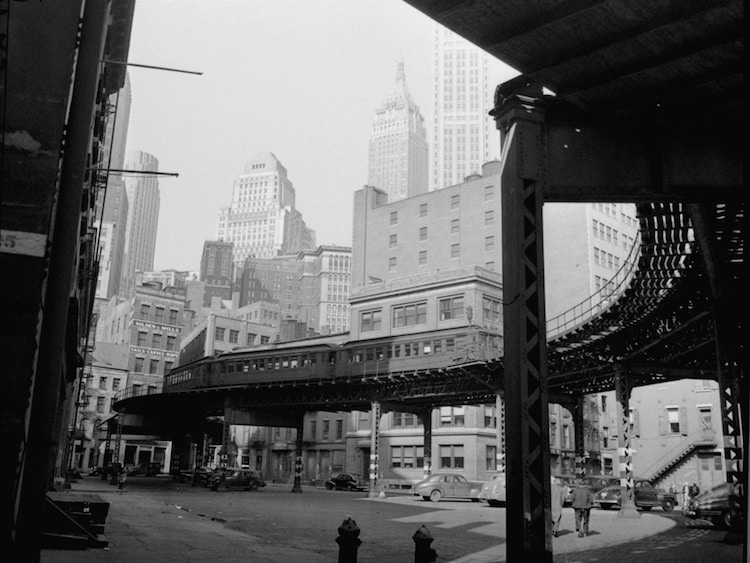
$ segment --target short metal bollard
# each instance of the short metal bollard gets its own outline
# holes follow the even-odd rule
[[[431,548],[431,545],[433,538],[427,529],[426,526],[422,525],[413,536],[412,538],[415,543],[415,550],[414,563],[429,563],[437,561],[437,554],[435,550]]]
[[[339,546],[339,554],[338,563],[357,563],[357,551],[359,546],[362,542],[359,538],[360,530],[354,520],[348,515],[338,529],[339,536],[335,539]]]

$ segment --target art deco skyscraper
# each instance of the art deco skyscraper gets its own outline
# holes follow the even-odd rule
[[[125,256],[122,281],[119,294],[124,297],[128,296],[134,285],[134,275],[136,271],[153,271],[160,204],[159,182],[156,176],[148,172],[158,172],[158,160],[151,154],[140,151],[135,151],[127,155],[125,168],[130,171],[139,171],[143,174],[130,172],[125,180],[125,184],[129,206],[126,235]]]
[[[246,257],[271,258],[280,255],[294,254],[302,250],[315,248],[315,231],[306,226],[301,214],[295,207],[295,189],[287,174],[287,170],[271,152],[260,154],[246,164],[243,173],[235,180],[231,205],[220,209],[217,224],[217,240],[234,243],[233,261],[236,267],[241,267]]]
[[[493,107],[494,83],[491,71],[490,57],[483,51],[468,41],[440,25],[435,23],[433,75],[433,127],[431,173],[431,189],[437,189],[461,183],[469,174],[480,173],[484,163],[499,157],[499,136],[489,112]]]
[[[429,172],[428,147],[423,116],[407,89],[403,61],[399,61],[396,76],[396,83],[385,101],[376,111],[369,143],[368,184],[379,188],[386,192],[390,202],[425,193],[428,189],[428,176]]]

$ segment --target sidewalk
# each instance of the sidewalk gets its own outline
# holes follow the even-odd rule
[[[116,487],[97,479],[83,479],[72,484],[71,493],[94,493],[110,504],[104,535],[110,546],[104,549],[72,550],[42,550],[40,559],[42,563],[115,562],[143,562],[212,561],[251,561],[255,563],[280,563],[303,561],[307,563],[331,562],[329,558],[314,552],[270,545],[263,539],[229,529],[218,519],[192,512],[156,501],[136,491],[117,492]],[[553,548],[557,561],[559,554],[571,554],[630,543],[667,530],[675,525],[676,521],[653,514],[642,513],[639,519],[620,519],[615,511],[596,511],[592,514],[591,535],[580,539],[574,531],[573,511],[565,510],[560,535],[553,539]],[[497,548],[458,559],[451,563],[495,563],[501,560]],[[402,494],[371,500],[371,502],[414,502]],[[496,529],[485,532],[496,534]]]

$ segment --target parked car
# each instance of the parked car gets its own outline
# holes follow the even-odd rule
[[[494,507],[504,505],[506,501],[506,476],[504,472],[496,473],[490,478],[491,479],[482,485],[479,495],[479,500],[487,501],[490,506]]]
[[[421,496],[425,500],[429,500],[435,502],[439,501],[443,498],[457,498],[470,499],[474,502],[479,502],[479,496],[483,483],[479,482],[468,481],[463,475],[459,474],[436,473],[414,485],[411,492],[415,495]]]
[[[326,481],[325,486],[326,490],[337,490],[362,491],[366,489],[366,485],[359,474],[349,473],[342,473],[335,475],[330,479]]]
[[[659,506],[666,512],[672,511],[677,503],[676,495],[660,488],[655,488],[648,480],[642,479],[634,480],[634,503],[636,507],[649,512],[654,506]],[[618,485],[605,487],[594,494],[594,506],[604,509],[620,508],[621,504],[621,500],[622,488]]]
[[[732,524],[733,512],[730,499],[737,499],[733,484],[723,483],[691,499],[690,500],[684,515],[692,519],[705,519],[709,520],[718,528],[728,529]],[[737,504],[734,509],[738,508]]]
[[[245,469],[236,468],[233,468],[218,472],[211,479],[210,488],[216,492],[219,488],[232,489],[256,490],[267,485],[262,477],[253,471]]]

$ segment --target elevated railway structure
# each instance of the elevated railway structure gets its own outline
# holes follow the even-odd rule
[[[271,381],[268,376],[190,389],[170,384],[160,396],[121,399],[115,408],[127,412],[162,408],[171,413],[221,411],[248,422],[280,412],[299,421],[305,408],[372,409],[376,421],[382,407],[420,412],[440,404],[484,402],[500,394],[504,397],[508,493],[507,558],[552,561],[549,495],[548,401],[578,403],[585,394],[616,389],[622,476],[629,484],[631,451],[628,433],[628,400],[632,387],[671,379],[714,378],[720,383],[727,481],[747,491],[744,453],[747,449],[748,395],[742,310],[746,302],[743,278],[745,225],[742,138],[744,43],[744,5],[738,0],[707,1],[599,0],[568,2],[492,2],[481,0],[406,0],[411,5],[521,72],[520,76],[497,87],[493,113],[502,141],[502,214],[504,313],[501,355],[449,357],[445,364],[399,369],[388,357],[372,371],[339,355],[334,375]],[[579,307],[595,315],[565,320],[551,331],[545,317],[541,206],[553,201],[636,203],[641,227],[638,266],[619,298]],[[742,529],[730,531],[744,540],[747,558],[747,494],[741,493]],[[633,493],[626,487],[622,515],[628,516]],[[203,376],[231,357],[214,359]],[[346,354],[350,343],[345,343],[335,352]]]

